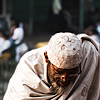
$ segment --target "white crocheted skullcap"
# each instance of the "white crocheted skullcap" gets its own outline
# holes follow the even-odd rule
[[[76,35],[72,33],[67,32],[63,33],[57,33],[51,37],[51,39],[49,41],[47,50],[47,54],[50,61],[50,62],[59,68],[65,69],[69,69],[77,67],[80,63],[81,63],[83,54],[82,53],[82,42],[78,39],[77,35]]]

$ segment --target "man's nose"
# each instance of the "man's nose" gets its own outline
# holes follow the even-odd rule
[[[64,83],[66,81],[66,77],[67,76],[63,75],[62,74],[61,79]]]

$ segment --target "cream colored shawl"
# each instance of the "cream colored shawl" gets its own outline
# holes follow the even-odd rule
[[[44,51],[46,51],[46,46],[45,46],[41,48],[30,51],[25,54],[21,59],[18,65],[17,66],[15,71],[12,77],[9,82],[8,87],[3,100],[48,100],[46,99],[53,100],[93,100],[98,100],[99,96],[100,84],[100,62],[100,47],[98,43],[94,41],[89,37],[86,35],[82,34],[77,36],[82,40],[83,52],[84,56],[81,65],[82,72],[81,73],[76,80],[74,84],[71,83],[68,87],[64,88],[65,89],[60,88],[56,91],[52,89],[52,87],[48,85],[47,74],[47,65],[44,60]]]

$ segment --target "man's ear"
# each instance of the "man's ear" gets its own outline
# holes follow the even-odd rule
[[[48,65],[49,62],[48,55],[47,56],[47,51],[44,52],[45,61]]]

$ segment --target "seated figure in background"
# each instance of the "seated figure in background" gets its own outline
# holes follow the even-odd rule
[[[11,38],[14,42],[15,49],[16,53],[16,57],[15,58],[16,62],[18,62],[20,58],[23,54],[29,50],[29,46],[23,41],[24,37],[24,31],[23,27],[21,27],[19,26],[19,22],[15,21],[15,23],[11,26],[10,33]]]
[[[9,59],[7,58],[10,57],[10,53],[5,53],[7,50],[11,48],[11,40],[10,42],[9,37],[6,33],[5,31],[4,33],[4,31],[0,29],[0,58],[3,60]]]

